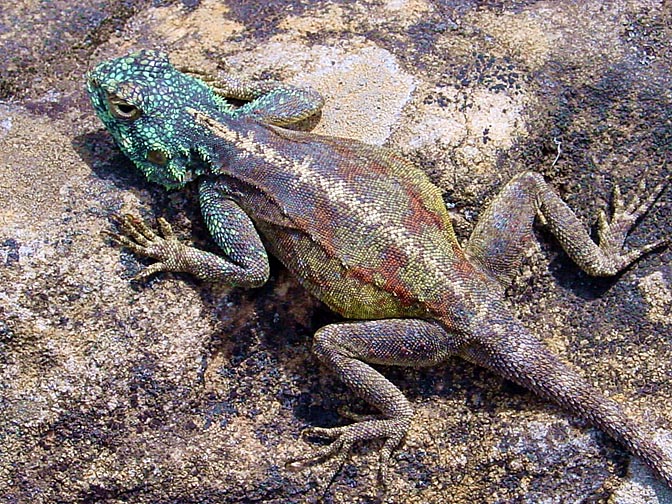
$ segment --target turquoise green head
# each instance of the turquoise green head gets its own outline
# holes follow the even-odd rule
[[[180,72],[173,67],[165,54],[150,50],[142,50],[123,57],[101,63],[87,74],[87,91],[97,114],[111,134],[122,151],[133,161],[149,180],[171,188],[181,187],[201,173],[205,167],[200,139],[205,132],[202,126],[196,125],[189,110],[197,109],[215,118],[222,113],[222,100],[202,81]]]

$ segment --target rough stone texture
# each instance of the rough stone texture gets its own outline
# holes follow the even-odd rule
[[[398,0],[343,2],[280,0],[147,2],[25,2],[0,9],[0,237],[0,503],[100,502],[104,503],[317,502],[322,467],[290,472],[284,464],[311,449],[299,436],[304,425],[337,425],[339,405],[356,403],[342,385],[320,369],[309,351],[311,333],[336,317],[306,295],[276,262],[268,286],[248,291],[201,284],[186,276],[163,275],[141,286],[128,281],[140,266],[133,256],[111,247],[99,232],[110,227],[109,216],[120,211],[168,217],[181,234],[211,248],[190,191],[168,194],[142,180],[94,118],[82,87],[82,72],[97,61],[143,47],[166,49],[175,62],[216,72],[218,66],[250,76],[279,78],[312,85],[328,98],[316,131],[390,144],[418,162],[444,190],[461,236],[466,237],[484,202],[513,174],[527,167],[543,173],[588,225],[608,203],[611,186],[619,180],[627,191],[644,178],[654,183],[670,178],[669,156],[672,143],[672,27],[668,1],[528,1],[502,2]],[[386,369],[386,373],[407,392],[418,412],[413,428],[392,463],[388,493],[375,486],[375,452],[359,447],[326,502],[565,502],[672,503],[672,492],[650,477],[648,470],[602,433],[490,373],[456,359],[431,370]],[[651,254],[617,279],[594,280],[579,272],[542,230],[539,241],[509,294],[520,316],[560,354],[634,414],[660,427],[669,440],[672,427],[671,250]],[[672,232],[669,188],[631,240]]]

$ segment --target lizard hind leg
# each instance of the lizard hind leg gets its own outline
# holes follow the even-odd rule
[[[583,224],[538,173],[523,172],[511,179],[494,199],[483,213],[470,238],[465,250],[467,255],[503,284],[508,285],[533,237],[532,223],[537,215],[546,223],[565,251],[581,269],[594,276],[611,276],[626,268],[644,254],[656,248],[669,244],[669,239],[656,240],[639,248],[625,251],[623,247],[627,235],[637,220],[643,216],[654,203],[664,188],[664,184],[657,185],[648,196],[633,196],[628,204],[625,204],[617,185],[614,190],[614,213],[609,221],[604,212],[600,212],[598,219],[599,245],[592,240]],[[645,187],[640,187],[640,192],[644,192]]]
[[[379,459],[379,475],[381,482],[385,482],[388,461],[393,451],[403,439],[410,427],[413,414],[411,405],[400,390],[369,364],[401,365],[406,366],[429,366],[443,361],[458,350],[452,336],[437,323],[415,319],[388,319],[327,325],[315,334],[313,351],[321,362],[331,369],[355,394],[380,411],[380,415],[346,415],[358,421],[349,425],[331,428],[308,428],[304,434],[328,439],[332,442],[303,459],[293,461],[292,465],[308,461],[317,461],[333,457],[334,467],[328,477],[326,487],[327,489],[346,460],[352,446],[356,443],[378,439],[384,440]]]

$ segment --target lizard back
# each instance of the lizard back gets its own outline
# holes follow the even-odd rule
[[[458,244],[439,190],[421,170],[389,150],[364,144],[354,140],[322,136],[264,125],[252,120],[231,122],[226,119],[207,123],[214,135],[225,141],[225,147],[215,148],[219,155],[218,166],[213,168],[222,183],[222,188],[250,215],[265,238],[270,251],[290,269],[310,291],[337,312],[349,318],[379,318],[441,315],[451,292],[450,284],[461,281],[460,267],[468,265]]]

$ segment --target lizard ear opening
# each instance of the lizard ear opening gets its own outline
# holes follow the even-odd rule
[[[161,151],[157,150],[150,150],[147,154],[147,160],[155,164],[162,166],[167,165],[168,159],[165,153]]]
[[[139,108],[129,103],[125,100],[113,94],[108,94],[107,101],[109,110],[112,115],[120,119],[132,121],[138,119],[142,114]]]

